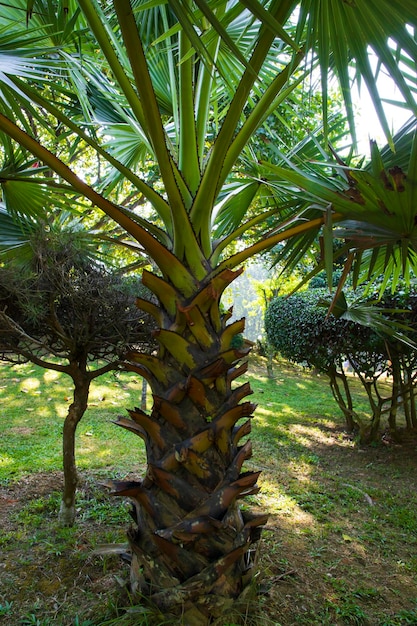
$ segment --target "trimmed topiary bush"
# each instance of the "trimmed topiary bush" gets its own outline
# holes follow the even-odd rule
[[[331,315],[321,303],[330,297],[324,289],[311,289],[288,297],[278,297],[271,301],[265,316],[265,329],[269,342],[284,358],[328,375],[333,395],[345,417],[347,428],[357,434],[359,441],[368,442],[376,439],[380,429],[381,419],[384,414],[388,414],[388,423],[391,433],[397,433],[397,415],[399,406],[403,408],[407,429],[416,428],[415,391],[417,360],[417,352],[400,342],[381,336],[368,327]],[[417,317],[417,294],[403,292],[395,296],[388,295],[380,303],[385,308],[407,308],[411,313],[411,318],[407,313],[399,314],[403,321],[409,324]],[[351,389],[351,378],[349,370],[355,373],[362,384],[369,400],[370,414],[366,419],[355,410]],[[392,384],[392,393],[381,392],[381,383],[388,375]]]

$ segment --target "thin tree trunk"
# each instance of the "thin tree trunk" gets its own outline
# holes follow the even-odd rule
[[[400,392],[402,401],[402,405],[407,429],[412,429],[411,407],[412,395],[411,396],[412,389],[412,385],[404,380],[401,380],[401,385]]]
[[[372,402],[372,415],[370,424],[361,434],[361,443],[371,443],[376,441],[380,429],[382,410],[382,404],[379,400],[378,402]],[[369,383],[369,387],[367,387],[367,392],[369,390],[368,397],[372,396],[371,395],[370,386],[375,383]]]
[[[349,386],[346,375],[337,371],[335,366],[327,371],[333,396],[344,415],[346,422],[346,426],[349,432],[355,432],[359,430],[360,426],[356,420],[357,418],[353,408],[353,402]],[[342,380],[345,397],[339,387],[338,380]]]
[[[73,526],[75,519],[75,497],[78,480],[76,465],[75,450],[75,435],[77,426],[84,414],[87,408],[90,383],[90,379],[86,373],[82,373],[78,371],[76,376],[73,377],[74,384],[73,395],[73,401],[69,408],[64,424],[63,431],[63,457],[64,485],[59,515],[59,521],[62,526]]]
[[[370,423],[366,425],[362,424],[359,434],[359,443],[370,443],[376,440],[379,432],[382,412],[386,399],[382,398],[377,385],[378,375],[368,379],[355,364],[354,355],[347,354],[347,356],[367,395],[369,404],[371,411],[371,416]]]
[[[417,416],[416,405],[415,384],[415,380],[412,378],[410,378],[410,411],[412,428],[417,428]]]
[[[142,378],[142,382],[141,399],[141,410],[146,411],[147,407],[147,380],[144,378]]]
[[[270,351],[268,351],[267,358],[267,376],[269,379],[273,379],[274,378],[273,367],[273,353]]]
[[[417,420],[415,400],[415,376],[411,367],[406,361],[406,357],[401,358],[401,367],[403,379],[402,382],[402,391],[404,412],[406,420],[407,428],[411,430],[417,427]]]
[[[396,422],[398,407],[398,402],[401,389],[401,370],[398,358],[399,357],[395,354],[391,356],[393,381],[392,386],[392,396],[390,409],[388,421],[390,429],[391,434],[395,436],[397,433],[397,422]]]

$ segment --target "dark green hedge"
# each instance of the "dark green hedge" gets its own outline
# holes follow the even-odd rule
[[[332,366],[340,366],[343,361],[354,356],[360,369],[365,373],[382,366],[386,359],[386,353],[383,342],[371,329],[347,320],[338,319],[332,315],[327,316],[327,309],[319,304],[321,300],[329,299],[328,293],[321,289],[312,289],[289,297],[278,297],[271,301],[265,316],[265,328],[269,343],[284,357],[293,362],[305,365],[327,373]]]

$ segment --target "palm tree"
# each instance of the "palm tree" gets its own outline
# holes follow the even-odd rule
[[[159,349],[153,356],[132,351],[125,366],[150,382],[154,402],[150,415],[135,407],[118,424],[140,437],[147,449],[148,469],[142,480],[111,483],[112,493],[133,500],[135,525],[129,532],[132,594],[149,597],[164,613],[182,615],[185,624],[207,624],[243,593],[254,571],[255,546],[267,515],[254,515],[237,503],[242,497],[258,492],[258,472],[241,470],[251,453],[249,435],[254,404],[246,399],[252,393],[248,384],[238,385],[238,378],[247,368],[247,351],[231,347],[233,338],[244,330],[244,319],[228,324],[230,313],[221,307],[222,292],[239,275],[245,260],[293,236],[329,224],[330,207],[313,218],[295,222],[284,192],[279,203],[268,201],[267,183],[257,175],[250,138],[299,83],[319,75],[324,96],[324,137],[328,135],[327,112],[328,76],[339,77],[352,132],[354,128],[349,67],[367,83],[389,140],[390,136],[367,51],[372,48],[398,85],[407,107],[416,112],[412,89],[416,76],[408,69],[400,70],[396,60],[416,57],[416,44],[410,29],[417,27],[417,7],[414,0],[312,0],[233,1],[175,0],[150,2],[115,0],[113,6],[89,0],[59,4],[32,1],[29,30],[23,31],[21,16],[25,0],[11,0],[2,20],[6,51],[13,50],[14,64],[3,64],[0,128],[82,198],[102,210],[123,228],[152,260],[156,271],[143,273],[143,283],[154,294],[158,304],[139,299],[138,306],[156,318]],[[73,162],[60,159],[56,136],[70,137],[75,146],[86,146],[106,173],[94,179]],[[277,220],[275,232],[245,246],[242,236],[273,217]],[[216,219],[227,207],[231,219],[216,237]],[[145,200],[141,210],[130,208],[125,199],[133,192]],[[251,179],[244,176],[250,162],[253,166]]]

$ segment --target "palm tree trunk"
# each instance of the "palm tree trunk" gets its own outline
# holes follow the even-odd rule
[[[59,521],[62,526],[72,526],[75,520],[75,497],[78,480],[75,456],[75,435],[77,426],[84,414],[87,408],[90,383],[90,379],[87,374],[83,374],[78,370],[77,374],[71,373],[74,382],[73,397],[73,401],[69,408],[64,424],[63,431],[63,458],[64,484],[62,497],[59,514]]]
[[[229,314],[220,313],[219,301],[222,292],[238,273],[227,270],[186,300],[177,292],[173,306],[166,300],[160,311],[161,328],[155,333],[160,345],[158,357],[130,353],[127,368],[146,377],[153,391],[153,406],[150,415],[138,408],[129,411],[130,419],[122,417],[118,424],[140,436],[145,442],[149,467],[143,480],[135,482],[111,481],[113,495],[128,496],[133,501],[136,526],[129,533],[131,552],[131,592],[137,596],[147,596],[164,614],[181,615],[185,623],[203,625],[218,617],[241,593],[252,577],[254,561],[253,545],[260,536],[260,528],[267,516],[255,516],[240,510],[237,499],[257,492],[258,472],[241,472],[242,465],[252,454],[249,440],[241,446],[241,439],[250,433],[254,404],[240,401],[252,392],[248,383],[235,387],[235,380],[247,370],[247,352],[230,348],[231,339],[243,330],[243,320],[226,325]],[[160,279],[145,273],[142,281],[157,295],[172,292],[173,286]]]

